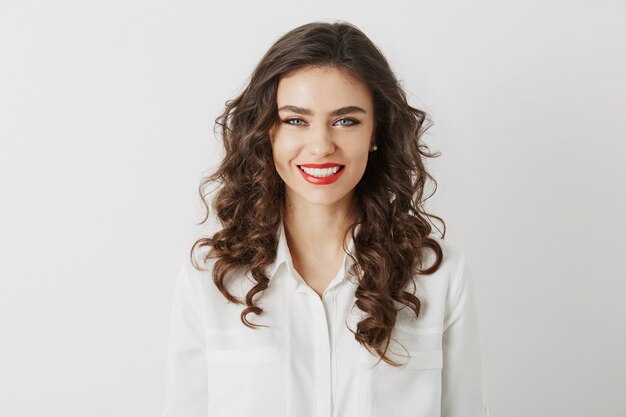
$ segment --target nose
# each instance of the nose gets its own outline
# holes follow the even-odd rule
[[[309,153],[313,155],[322,156],[333,153],[335,149],[335,147],[331,133],[328,127],[323,124],[319,124],[316,128],[310,130],[310,134],[306,142],[306,148]]]

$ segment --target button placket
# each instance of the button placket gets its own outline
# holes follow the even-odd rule
[[[315,331],[317,334],[316,352],[317,358],[316,364],[317,384],[317,417],[327,417],[331,415],[331,393],[332,385],[330,347],[330,335],[326,312],[326,308],[323,302],[315,292],[311,290],[310,299],[310,304],[315,324]]]

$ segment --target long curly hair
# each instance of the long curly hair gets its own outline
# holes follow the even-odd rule
[[[408,104],[406,95],[382,53],[360,29],[346,21],[314,22],[302,25],[284,34],[267,51],[254,70],[246,87],[235,99],[226,101],[224,111],[215,121],[215,130],[222,138],[225,155],[215,171],[201,179],[199,193],[207,215],[198,225],[207,222],[210,210],[205,191],[209,184],[218,182],[218,190],[211,204],[222,228],[211,236],[198,239],[192,246],[190,256],[195,269],[205,270],[195,262],[194,250],[207,246],[211,249],[202,256],[204,262],[214,259],[212,278],[217,288],[229,302],[247,306],[241,313],[241,321],[250,328],[260,326],[246,320],[249,313],[261,314],[264,310],[255,303],[254,296],[269,287],[267,271],[276,258],[280,224],[285,209],[285,185],[274,166],[269,130],[278,120],[276,94],[280,78],[291,71],[310,66],[328,66],[347,70],[368,87],[374,101],[375,135],[378,151],[370,153],[364,175],[355,188],[355,217],[346,233],[351,232],[356,258],[344,249],[354,262],[348,273],[357,280],[355,305],[365,314],[353,334],[361,345],[392,366],[401,365],[385,356],[397,315],[396,302],[408,306],[418,318],[421,302],[412,292],[405,290],[417,274],[430,275],[439,269],[443,255],[439,243],[429,236],[432,230],[428,217],[437,218],[443,225],[441,239],[445,238],[445,223],[440,217],[427,213],[424,208],[424,189],[427,180],[437,181],[426,171],[423,158],[436,157],[421,140],[422,135],[432,124],[426,113]],[[225,280],[234,270],[252,276],[253,284],[242,301],[227,290]],[[431,248],[437,256],[432,266],[423,268],[423,247]]]

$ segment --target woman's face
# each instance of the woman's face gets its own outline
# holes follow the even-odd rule
[[[364,174],[370,147],[373,142],[374,122],[372,97],[366,86],[343,71],[333,67],[305,67],[285,76],[279,82],[277,92],[278,122],[270,131],[275,168],[285,183],[286,198],[290,201],[303,199],[313,204],[327,205],[336,203],[348,204],[352,198],[353,190]],[[313,170],[306,174],[299,165],[314,165],[327,163],[344,166],[337,173],[328,177],[333,172],[328,170]]]

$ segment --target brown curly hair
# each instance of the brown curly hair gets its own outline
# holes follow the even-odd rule
[[[420,137],[433,124],[423,125],[428,114],[409,105],[404,91],[382,53],[360,29],[344,20],[332,23],[314,22],[302,25],[286,33],[273,44],[255,68],[246,87],[239,96],[226,102],[225,110],[215,121],[226,153],[216,170],[201,181],[199,192],[207,215],[199,224],[206,222],[210,214],[204,191],[208,184],[218,181],[218,191],[211,205],[222,227],[210,237],[202,237],[193,244],[190,255],[195,269],[202,270],[195,262],[194,250],[206,246],[211,248],[202,258],[204,262],[216,258],[211,274],[214,283],[227,300],[243,306],[244,302],[229,293],[225,285],[226,274],[236,270],[251,275],[254,284],[245,296],[245,308],[241,314],[242,323],[251,328],[259,326],[245,319],[248,313],[262,314],[263,309],[255,304],[252,297],[269,287],[267,269],[275,260],[279,236],[278,232],[285,205],[285,185],[274,166],[269,130],[278,120],[276,94],[280,78],[291,71],[310,66],[329,66],[347,70],[368,87],[374,101],[375,134],[378,150],[370,154],[363,177],[355,188],[355,218],[347,232],[352,234],[356,258],[344,249],[354,262],[348,272],[358,279],[355,304],[366,316],[352,332],[359,343],[393,366],[400,365],[385,356],[397,315],[396,302],[406,305],[419,317],[420,300],[405,288],[417,274],[433,274],[442,262],[442,249],[435,239],[429,237],[432,230],[428,217],[434,217],[443,224],[442,240],[445,236],[445,221],[424,211],[424,187],[428,178],[437,184],[425,168],[423,158],[441,156],[430,153]],[[426,246],[435,251],[436,259],[433,265],[423,270],[423,250]]]

